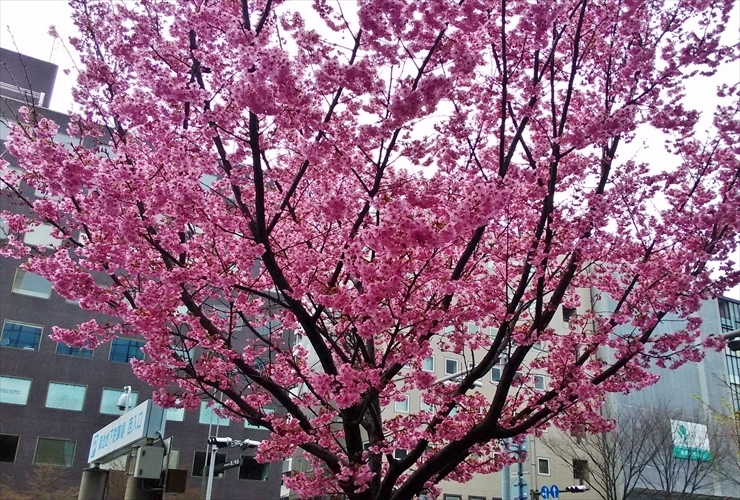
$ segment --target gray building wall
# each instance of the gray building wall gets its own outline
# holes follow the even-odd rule
[[[656,384],[630,394],[611,394],[608,410],[617,415],[621,412],[646,410],[662,406],[686,422],[713,423],[715,418],[712,412],[727,408],[727,402],[731,400],[727,382],[727,365],[725,351],[706,350],[703,361],[696,363],[686,363],[675,370],[655,368],[651,371],[661,376]],[[738,485],[713,474],[696,493],[706,495],[706,498],[740,498],[740,489]],[[701,338],[722,333],[718,300],[705,301],[697,315],[702,319]],[[666,317],[657,328],[657,332],[661,334],[675,332],[685,327],[685,322],[673,317]],[[635,499],[659,498],[658,493],[650,488],[649,484],[642,482],[637,487],[646,490]],[[606,298],[598,305],[598,310],[605,311],[613,310],[615,304],[612,299]],[[644,472],[654,485],[659,482],[655,473],[648,468]],[[664,429],[655,432],[668,432]]]

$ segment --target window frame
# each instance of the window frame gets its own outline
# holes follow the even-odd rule
[[[87,385],[53,381],[49,381],[47,389],[47,394],[44,405],[45,408],[52,409],[68,411],[83,411],[87,394]],[[79,408],[69,408],[57,406],[49,406],[49,400],[52,390],[52,386],[65,386],[77,388],[83,388],[81,400],[79,404]]]
[[[92,359],[94,354],[94,349],[90,349],[82,347],[69,346],[68,344],[62,342],[58,342],[55,350],[55,354],[58,355],[78,358],[83,359]],[[69,349],[70,353],[59,352],[61,346],[65,348]],[[82,354],[84,353],[89,353],[89,356]],[[74,353],[76,349],[76,354]]]
[[[256,461],[253,455],[242,454],[240,457],[241,461],[238,470],[238,480],[253,481],[267,482],[270,478],[270,464],[273,462],[269,462],[262,464]],[[260,479],[250,478],[246,477],[242,477],[242,468],[245,467],[247,459],[255,463],[261,467],[262,474]]]
[[[434,373],[436,368],[435,364],[435,359],[434,355],[430,355],[422,360],[422,371],[432,373]],[[431,360],[431,368],[427,368],[425,365],[428,360]]]
[[[76,440],[61,438],[52,437],[38,436],[36,441],[36,445],[34,451],[32,462],[33,465],[39,465],[55,467],[63,467],[67,469],[71,468],[74,464],[74,460],[76,452]],[[52,441],[57,441],[65,443],[73,443],[73,447],[72,452],[70,459],[69,465],[65,464],[59,464],[44,462],[38,462],[37,457],[41,440]]]
[[[15,294],[44,299],[48,299],[51,297],[53,289],[52,284],[45,278],[39,275],[18,267],[15,272],[11,288],[11,292]],[[48,293],[45,291],[39,291],[22,288],[18,285],[19,277],[22,285],[23,279],[27,274],[31,279],[38,278],[44,281],[48,284]]]
[[[410,399],[408,394],[404,395],[404,400],[400,401],[394,401],[394,410],[396,413],[409,414],[410,412]],[[399,403],[404,403],[405,401],[405,405],[406,409],[404,410],[399,410]]]
[[[4,401],[0,404],[10,404],[20,406],[26,406],[28,403],[28,399],[30,394],[32,383],[32,379],[27,378],[23,377],[17,377],[4,375],[0,375],[0,379],[8,379],[19,380],[28,382],[27,390],[25,396],[25,398],[22,403],[18,403],[14,402]]]
[[[2,331],[0,329],[0,347],[10,348],[29,351],[33,350],[37,352],[40,350],[40,345],[43,338],[44,329],[44,325],[28,323],[7,319],[3,321]],[[25,346],[21,346],[6,344],[2,341],[5,337],[5,329],[8,324],[18,325],[22,327],[27,327],[36,328],[39,330],[38,337],[38,341],[33,349]],[[20,333],[18,339],[20,341]]]
[[[106,391],[112,392],[116,393],[115,400],[116,398],[116,402],[125,391],[119,388],[103,387],[101,393],[101,397],[100,402],[99,409],[98,413],[105,415],[116,415],[120,416],[122,412],[116,405],[115,411],[107,412],[103,411],[103,403],[104,405]],[[138,404],[138,391],[134,391],[132,390],[130,394],[133,401],[129,403],[130,409],[135,408]]]
[[[227,418],[223,418],[216,414],[213,407],[208,407],[209,401],[202,400],[200,405],[198,419],[198,423],[202,425],[217,425],[223,427],[229,427],[231,420]],[[208,421],[204,421],[203,416],[204,411],[209,411],[211,416]]]
[[[534,374],[533,377],[533,385],[534,389],[539,390],[546,390],[547,385],[547,381],[545,376],[540,374]]]
[[[3,433],[0,433],[0,440],[4,437],[15,437],[15,451],[14,449],[12,460],[2,460],[2,455],[0,455],[0,463],[15,463],[17,459],[18,455],[18,451],[20,443],[20,435]]]
[[[56,248],[60,246],[63,240],[51,236],[51,234],[56,228],[49,224],[39,224],[41,225],[31,227],[23,234],[23,242],[25,245],[43,248],[51,247]],[[35,241],[27,241],[30,239]]]
[[[537,474],[543,476],[552,476],[551,462],[549,457],[541,457],[537,456]],[[541,464],[547,464],[547,472],[542,472]]]
[[[112,339],[110,343],[110,348],[108,356],[108,361],[112,362],[130,364],[131,359],[143,360],[145,356],[142,348],[145,346],[146,342],[138,340],[121,337],[117,337]],[[117,359],[112,359],[114,351],[114,345],[116,341],[124,341],[129,342],[127,349],[127,358],[124,362]],[[141,344],[138,348],[139,352],[141,352],[141,358],[134,356],[129,356],[132,342],[137,342],[135,343]]]
[[[200,450],[194,450],[193,456],[189,470],[190,476],[193,477],[208,478],[208,473],[207,468],[209,467],[210,463],[211,450],[206,451]],[[195,474],[195,466],[196,458],[199,453],[204,454],[204,461],[203,470],[201,474]],[[227,452],[216,451],[215,465],[225,464],[227,460]],[[223,478],[225,471],[214,475],[214,478]],[[218,459],[222,458],[222,460]]]
[[[449,358],[445,357],[445,375],[452,375],[460,372],[460,361],[454,358]],[[450,372],[449,370],[448,372],[448,362],[454,362],[456,367],[455,371]]]

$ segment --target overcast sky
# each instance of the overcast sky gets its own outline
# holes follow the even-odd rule
[[[67,49],[48,35],[48,28],[53,24],[64,41],[78,33],[70,18],[71,10],[66,0],[0,0],[0,17],[2,24],[0,35],[0,46],[46,61],[56,64],[59,68],[50,107],[55,111],[68,112],[71,106],[71,89],[74,83],[75,73],[75,65],[74,54],[70,55]],[[687,103],[689,107],[707,110],[713,108],[714,86],[720,82],[735,83],[740,81],[740,67],[724,67],[716,77],[709,81],[705,78],[690,82]],[[632,152],[623,150],[621,153],[626,157],[638,150],[637,156],[656,165],[671,163],[677,159],[665,156],[662,150],[662,138],[651,135],[641,145],[634,144]],[[740,7],[735,10],[726,38],[740,44]],[[740,300],[740,287],[736,287],[729,295]],[[704,121],[708,126],[711,122],[711,115],[705,112]],[[738,249],[736,261],[740,261],[740,249]],[[70,75],[65,74],[63,70],[70,70]]]

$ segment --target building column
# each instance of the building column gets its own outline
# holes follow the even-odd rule
[[[106,492],[108,477],[108,471],[96,467],[83,469],[78,498],[78,500],[104,500]]]

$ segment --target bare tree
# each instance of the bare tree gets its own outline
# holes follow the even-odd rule
[[[582,475],[582,480],[605,500],[620,500],[630,498],[630,494],[638,484],[642,472],[652,459],[658,445],[653,435],[654,419],[660,418],[658,412],[648,413],[629,408],[622,408],[616,417],[617,426],[612,432],[602,433],[590,433],[586,432],[575,435],[562,434],[549,436],[543,439],[544,443],[566,462],[571,463],[577,460],[584,460],[588,462],[588,473]]]
[[[717,422],[703,411],[686,418],[680,412],[668,409],[662,405],[644,411],[645,422],[649,422],[649,432],[645,433],[646,445],[650,456],[639,477],[639,482],[644,487],[661,492],[661,499],[681,498],[710,489],[721,479],[719,472],[727,454],[727,443],[723,440]]]

